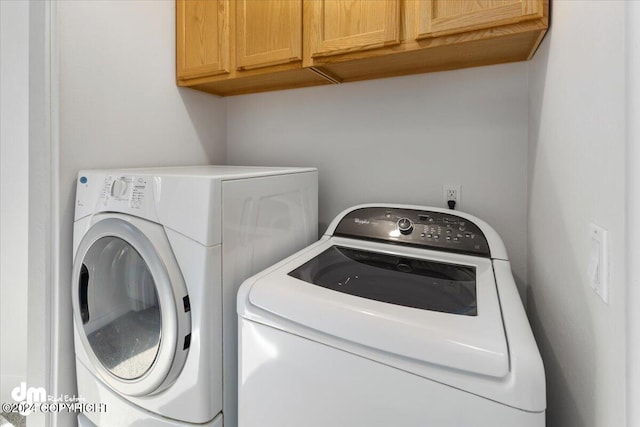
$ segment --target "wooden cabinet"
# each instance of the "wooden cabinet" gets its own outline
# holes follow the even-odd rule
[[[225,0],[196,1],[178,0],[176,4],[176,34],[177,74],[179,78],[191,78],[229,73],[229,2]]]
[[[330,55],[312,55],[303,59],[305,65],[314,68],[338,82],[344,82],[463,68],[526,60],[532,56],[548,28],[548,1],[544,0],[400,0],[400,43],[389,44],[366,50],[353,50]],[[319,0],[307,0],[314,3]]]
[[[222,95],[230,95],[288,88],[327,84],[332,83],[314,70],[302,67],[302,14],[303,0],[176,0],[176,72],[178,85]]]
[[[176,0],[177,84],[223,95],[228,95],[343,82],[526,60],[532,56],[548,28],[548,0]]]
[[[502,25],[515,24],[527,20],[543,18],[543,2],[527,0],[477,0],[473,1],[461,0],[426,0],[418,2],[418,31],[417,38],[433,37],[501,26]]]
[[[255,0],[237,0],[236,5],[236,57],[238,69],[249,69],[279,64],[302,61],[302,0],[279,0],[275,1]]]
[[[305,52],[308,59],[339,54],[356,51],[363,51],[400,43],[400,1],[392,0],[310,0],[305,2]]]

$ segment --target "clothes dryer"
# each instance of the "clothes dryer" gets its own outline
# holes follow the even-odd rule
[[[238,294],[240,358],[239,367],[239,427],[346,427],[501,426],[542,427],[545,423],[545,379],[543,365],[518,293],[502,240],[488,224],[469,214],[442,209],[403,205],[360,205],[342,212],[330,225],[325,235],[316,243],[245,281]]]
[[[89,420],[98,426],[236,426],[237,331],[235,306],[237,289],[244,279],[317,239],[317,170],[309,168],[277,168],[208,166],[173,168],[106,170],[83,170],[78,174],[74,229],[72,290],[78,393],[86,402],[106,403],[104,410],[85,413],[81,420],[84,426]]]

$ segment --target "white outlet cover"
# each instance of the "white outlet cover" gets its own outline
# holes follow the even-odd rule
[[[608,231],[596,224],[591,223],[589,226],[589,259],[587,271],[588,280],[590,285],[606,304],[609,300],[609,261],[610,257],[609,252]]]
[[[450,199],[448,195],[449,190],[453,190],[456,195],[455,199],[456,203],[455,210],[461,210],[461,186],[457,184],[443,184],[443,207],[448,208],[448,202]]]

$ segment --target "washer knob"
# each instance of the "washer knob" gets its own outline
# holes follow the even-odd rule
[[[398,219],[397,225],[399,230],[403,235],[407,235],[411,233],[412,232],[414,227],[413,222],[409,219],[405,217]]]

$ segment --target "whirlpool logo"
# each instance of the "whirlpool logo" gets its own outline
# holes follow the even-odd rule
[[[355,218],[354,221],[357,224],[361,225],[365,225],[370,224],[370,220],[366,219]]]

